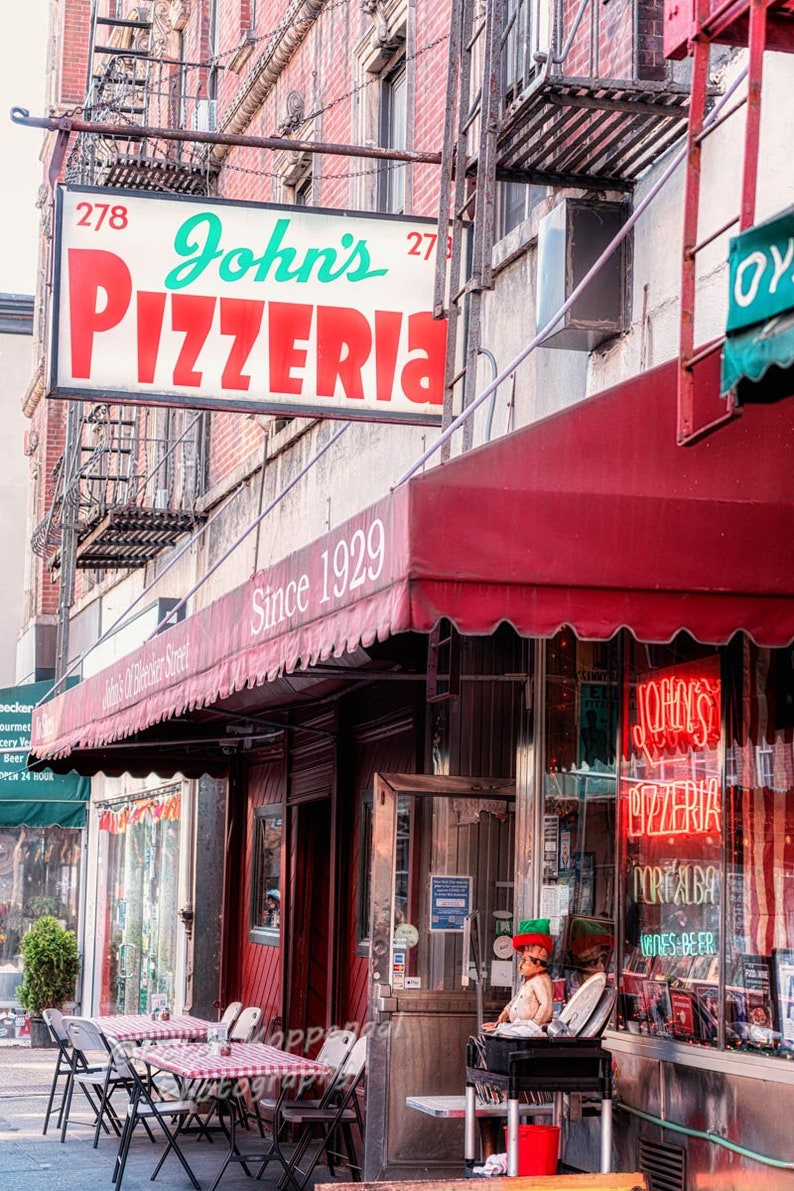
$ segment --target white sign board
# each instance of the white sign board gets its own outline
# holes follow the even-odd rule
[[[430,220],[89,188],[61,187],[57,204],[51,395],[202,408],[430,424],[441,422],[447,323],[432,318],[436,231]]]

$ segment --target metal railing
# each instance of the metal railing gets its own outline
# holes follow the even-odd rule
[[[206,465],[206,415],[190,411],[143,406],[134,407],[97,403],[83,406],[75,464],[69,466],[64,452],[53,470],[53,500],[47,514],[37,525],[32,536],[32,549],[52,567],[60,566],[60,548],[65,515],[71,518],[79,540],[101,524],[111,511],[122,507],[152,510],[156,513],[191,513],[205,487]]]

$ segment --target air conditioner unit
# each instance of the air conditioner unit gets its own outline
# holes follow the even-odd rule
[[[562,201],[538,224],[538,268],[537,328],[542,328],[549,323],[620,230],[627,217],[627,207],[624,203],[570,198]],[[542,345],[546,348],[591,351],[608,338],[626,332],[629,306],[631,255],[629,244],[624,239]]]
[[[201,99],[196,102],[196,106],[192,118],[192,130],[202,132],[214,132],[216,128],[217,100],[212,99]]]

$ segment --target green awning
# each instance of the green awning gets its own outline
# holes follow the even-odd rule
[[[721,389],[723,395],[738,389],[740,399],[772,400],[794,391],[794,373],[788,373],[794,363],[794,207],[756,226],[731,239],[729,258],[729,302],[722,362]],[[774,369],[758,392],[754,392],[752,387],[766,377]]]
[[[0,827],[42,827],[53,826],[83,828],[86,821],[86,805],[90,797],[90,780],[73,773],[58,775],[49,770],[31,771],[27,767],[33,707],[50,692],[53,683],[45,681],[21,686],[0,689]]]
[[[723,350],[721,381],[721,391],[724,395],[746,382],[757,383],[764,377],[770,368],[786,370],[794,366],[794,311],[782,315],[727,337]],[[792,374],[790,391],[794,391],[794,374]],[[747,395],[744,389],[741,395]]]

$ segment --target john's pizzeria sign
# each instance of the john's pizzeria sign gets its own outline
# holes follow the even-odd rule
[[[97,393],[131,402],[435,424],[441,419],[447,324],[431,317],[437,233],[429,221],[202,200],[190,200],[115,191],[63,188],[58,191],[55,302],[58,316],[49,391],[54,395],[81,397]]]

